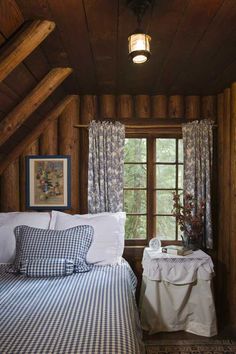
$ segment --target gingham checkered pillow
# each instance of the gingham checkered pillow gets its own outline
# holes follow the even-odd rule
[[[93,265],[86,262],[86,256],[93,239],[93,228],[87,225],[83,225],[64,230],[51,230],[34,228],[24,225],[16,227],[14,231],[16,239],[16,254],[14,266],[19,272],[20,268],[20,265],[27,260],[29,261],[37,259],[56,258],[69,259],[74,261],[74,272],[86,272],[90,270]]]
[[[47,259],[42,258],[44,259],[25,260],[20,266],[20,273],[24,275],[26,275],[30,277],[57,277],[70,275],[73,273],[74,269],[74,261],[72,260],[57,258],[45,258]]]

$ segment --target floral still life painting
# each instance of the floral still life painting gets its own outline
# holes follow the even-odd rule
[[[70,158],[67,156],[48,156],[26,156],[27,165],[27,177],[26,181],[27,185],[27,208],[42,209],[65,209],[70,207]]]

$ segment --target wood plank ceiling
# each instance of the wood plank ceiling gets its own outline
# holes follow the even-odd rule
[[[220,91],[236,78],[236,0],[158,0],[154,1],[153,11],[149,10],[144,17],[143,27],[148,30],[152,37],[152,56],[149,62],[139,66],[131,64],[127,55],[127,37],[136,27],[136,19],[126,5],[126,0],[16,0],[21,15],[23,20],[39,18],[55,21],[57,28],[41,46],[42,50],[51,66],[65,65],[74,68],[74,73],[64,86],[72,93],[128,93],[132,94],[141,93],[153,94],[162,93],[197,94],[212,94]]]
[[[236,0],[155,0],[152,9],[148,10],[143,20],[143,26],[152,36],[152,55],[150,61],[140,66],[131,63],[127,54],[127,37],[136,27],[136,19],[126,5],[127,0],[0,0],[0,44],[2,45],[29,20],[42,19],[53,20],[56,24],[56,28],[37,49],[0,84],[0,119],[7,115],[36,85],[53,67],[72,67],[73,73],[40,107],[30,120],[26,121],[13,140],[13,145],[22,139],[22,136],[66,94],[101,94],[105,93],[124,94],[214,94],[219,92],[236,79]],[[10,146],[11,140],[6,147],[2,146],[0,152],[6,153]]]
[[[143,23],[143,27],[148,30],[152,37],[152,56],[150,61],[142,65],[138,66],[131,63],[127,55],[127,37],[136,27],[136,19],[126,5],[126,0],[15,0],[2,0],[0,7],[3,12],[5,3],[5,15],[1,13],[0,30],[4,42],[25,20],[42,18],[56,22],[56,29],[32,55],[25,61],[32,73],[39,72],[46,63],[51,67],[60,66],[71,66],[74,71],[73,75],[63,84],[63,88],[69,93],[105,93],[156,94],[160,93],[197,94],[212,94],[220,91],[236,78],[236,0],[155,0],[153,8],[146,13]],[[13,87],[12,80],[17,77],[25,81],[24,87],[31,85],[32,81],[25,72],[25,67],[16,70],[8,81]],[[43,64],[39,60],[43,55]],[[20,87],[20,95],[24,94]]]

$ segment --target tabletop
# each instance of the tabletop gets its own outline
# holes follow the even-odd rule
[[[194,251],[193,253],[185,256],[181,256],[163,253],[159,250],[154,250],[149,248],[145,248],[142,261],[143,269],[143,273],[148,279],[153,280],[159,281],[163,280],[175,284],[185,284],[194,282],[198,279],[207,280],[211,280],[214,275],[214,266],[211,257],[207,254],[201,250]]]

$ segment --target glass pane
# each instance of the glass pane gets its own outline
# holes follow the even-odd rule
[[[146,198],[146,190],[124,190],[124,208],[127,213],[146,213],[146,203],[147,205]]]
[[[142,138],[128,138],[126,139],[125,140],[125,162],[146,162],[147,160],[147,154],[146,143],[146,139]]]
[[[183,189],[183,165],[178,165],[178,187],[179,189]]]
[[[173,196],[172,191],[169,191],[159,190],[157,191],[156,192],[156,197],[157,213],[160,214],[171,214],[171,213],[173,206]]]
[[[146,164],[135,165],[129,164],[125,164],[124,169],[124,186],[127,188],[146,188],[147,174],[147,168]]]
[[[175,218],[171,216],[157,216],[156,219],[156,224],[157,236],[158,236],[163,240],[175,240],[176,224]]]
[[[164,188],[175,189],[176,181],[176,166],[170,165],[156,165],[156,188]]]
[[[178,142],[178,162],[184,163],[183,162],[183,139],[179,139]]]
[[[183,231],[180,230],[180,226],[178,224],[178,240],[181,241],[182,241],[181,235],[183,234]]]
[[[125,238],[128,239],[145,239],[146,237],[146,221],[147,217],[145,216],[137,216],[127,215],[126,219],[125,232]]]
[[[159,138],[157,139],[156,140],[156,162],[175,162],[176,160],[176,139],[167,139]]]

